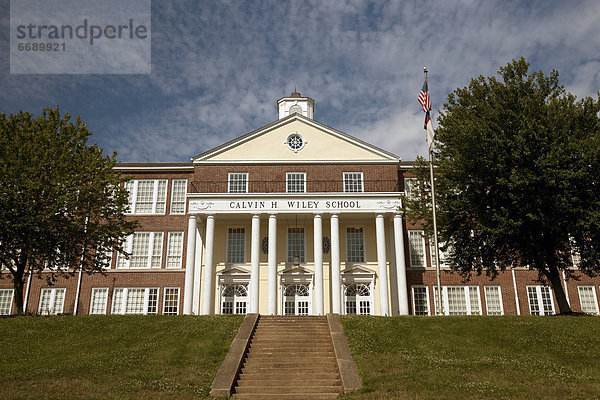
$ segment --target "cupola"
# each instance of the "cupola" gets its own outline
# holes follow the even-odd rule
[[[293,93],[288,97],[283,97],[277,101],[277,107],[279,116],[279,120],[295,113],[302,115],[308,118],[313,119],[314,107],[314,100],[308,97],[304,97],[295,89]]]

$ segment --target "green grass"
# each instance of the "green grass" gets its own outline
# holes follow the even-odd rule
[[[502,317],[343,317],[342,322],[363,382],[363,389],[342,397],[351,399],[600,399],[600,317],[558,317],[506,316]]]
[[[342,322],[365,387],[341,398],[355,399],[600,399],[600,318],[596,317],[505,317],[343,317]],[[173,399],[207,398],[213,378],[242,320],[240,316],[175,317],[169,316],[110,316],[0,318],[0,399],[24,398]]]
[[[242,320],[239,316],[176,317],[170,316],[99,316],[65,317],[28,317],[0,319],[0,398],[6,399],[19,398],[55,398],[162,399],[206,398],[216,371],[224,358]]]

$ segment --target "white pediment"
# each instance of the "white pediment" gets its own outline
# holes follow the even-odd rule
[[[218,272],[217,273],[218,276],[249,276],[250,274],[250,270],[237,266],[229,266]]]
[[[368,268],[361,265],[354,265],[351,267],[347,268],[342,271],[341,270],[342,275],[367,275],[372,276],[376,273],[374,271]]]
[[[310,270],[302,266],[293,266],[285,269],[279,272],[280,275],[311,275],[311,277],[314,273]]]
[[[395,155],[344,133],[297,114],[294,114],[224,144],[197,156],[191,160],[195,163],[266,163],[270,162],[283,163],[328,162],[361,163],[384,162],[397,163],[400,159]]]

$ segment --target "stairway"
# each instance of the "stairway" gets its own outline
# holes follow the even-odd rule
[[[327,318],[319,316],[260,316],[238,379],[234,388],[234,397],[240,399],[334,399],[344,391],[333,347]]]

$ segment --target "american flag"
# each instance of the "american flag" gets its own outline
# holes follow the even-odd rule
[[[425,80],[418,97],[418,101],[422,106],[424,112],[428,113],[431,109],[430,94],[429,96],[428,85],[427,80]]]
[[[426,129],[427,133],[426,137],[429,149],[432,150],[434,145],[435,130],[434,132],[430,114],[431,109],[431,104],[427,80],[425,80],[418,97],[418,101],[422,106],[423,111],[425,112],[424,129]]]

